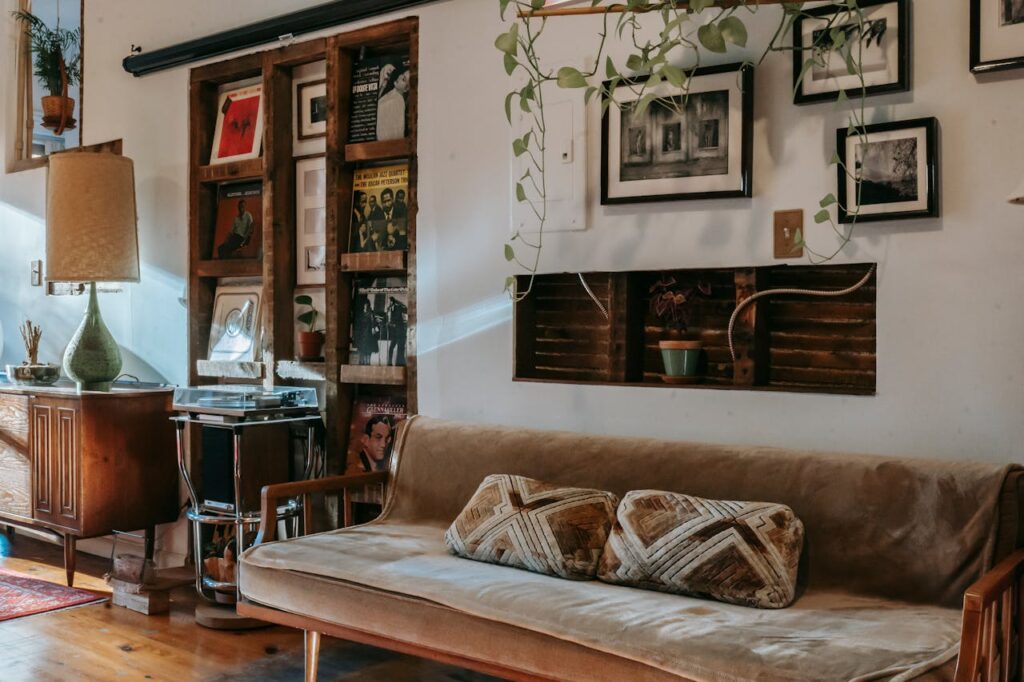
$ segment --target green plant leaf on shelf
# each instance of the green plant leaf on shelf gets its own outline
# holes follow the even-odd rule
[[[495,47],[500,51],[510,55],[515,56],[518,52],[518,24],[513,24],[509,31],[498,36],[495,42]]]
[[[748,36],[747,30],[742,20],[735,16],[728,16],[719,22],[718,27],[724,39],[740,47],[746,47]]]
[[[830,214],[828,210],[822,209],[815,215],[814,219],[817,224],[821,224],[830,220]]]
[[[295,303],[299,305],[312,305],[313,303],[311,296],[307,295],[300,295],[295,298]]]
[[[514,250],[511,244],[505,244],[504,249],[504,254],[506,261],[510,261],[514,260],[515,256]]]
[[[317,315],[315,311],[309,311],[298,316],[297,320],[305,324],[312,326],[316,319]]]
[[[505,113],[507,119],[510,125],[512,121],[512,104],[513,98],[518,94],[515,92],[511,92],[506,95],[505,102]]]
[[[517,183],[515,188],[517,201],[521,203],[527,200],[525,189],[522,183]]]
[[[714,0],[690,0],[689,5],[690,10],[695,13],[700,13],[706,8],[713,4]]]
[[[728,50],[725,41],[717,25],[710,23],[701,26],[698,30],[698,39],[703,46],[709,51],[717,53],[724,53]]]
[[[526,152],[526,148],[521,138],[517,138],[513,140],[512,146],[515,157],[520,157]]]
[[[681,88],[685,86],[686,80],[686,74],[684,70],[675,66],[666,64],[662,69],[661,72],[666,81],[676,87]]]
[[[830,193],[820,201],[820,208],[826,208],[838,202],[834,194]]]
[[[615,77],[619,75],[617,70],[612,60],[611,56],[606,57],[606,76],[610,79]]]
[[[515,277],[511,276],[507,276],[505,280],[505,291],[514,291],[515,287]]]
[[[507,75],[510,75],[514,72],[518,65],[517,59],[512,55],[508,53],[504,53],[504,65]]]

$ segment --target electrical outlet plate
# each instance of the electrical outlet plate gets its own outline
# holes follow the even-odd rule
[[[778,211],[774,212],[774,258],[779,259],[798,259],[803,257],[804,251],[802,246],[797,246],[801,241],[803,232],[804,214],[802,208],[792,210]]]
[[[31,262],[31,286],[35,287],[42,286],[42,260],[35,260]]]

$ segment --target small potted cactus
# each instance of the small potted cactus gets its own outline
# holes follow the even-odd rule
[[[20,365],[7,365],[6,369],[9,379],[15,383],[26,385],[50,385],[56,382],[60,376],[60,366],[52,363],[40,364],[37,360],[42,333],[41,329],[27,319],[20,329],[25,346],[27,359]]]
[[[673,276],[664,275],[649,290],[651,311],[664,325],[668,338],[660,341],[659,346],[664,361],[665,373],[661,376],[666,383],[694,383],[699,380],[698,372],[702,343],[699,339],[690,339],[684,338],[690,324],[694,304],[701,296],[706,297],[711,295],[710,283],[698,282],[693,286],[683,286]]]
[[[322,314],[315,307],[312,297],[308,295],[300,295],[295,298],[295,304],[308,307],[306,311],[297,316],[297,321],[305,325],[306,329],[298,332],[298,345],[297,354],[299,359],[308,361],[321,359],[325,337],[324,332],[317,329],[317,323]]]

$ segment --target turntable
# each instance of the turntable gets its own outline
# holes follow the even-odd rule
[[[318,413],[319,409],[315,388],[278,386],[268,389],[255,385],[226,385],[222,386],[189,387],[176,389],[173,402],[173,409],[204,421],[219,421],[223,422],[263,420]]]

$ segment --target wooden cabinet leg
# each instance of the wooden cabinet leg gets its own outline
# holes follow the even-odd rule
[[[64,535],[64,560],[66,573],[67,583],[69,587],[73,586],[75,571],[75,536],[68,534]]]
[[[318,659],[321,633],[316,631],[307,630],[304,632],[305,652],[305,678],[306,682],[316,682],[318,670]]]

